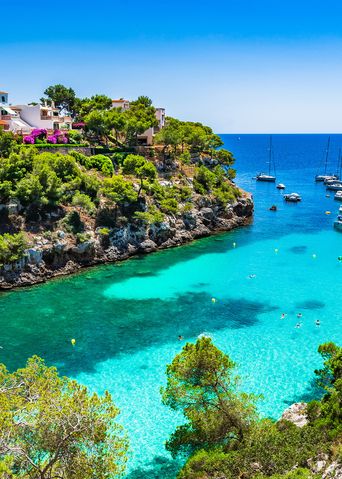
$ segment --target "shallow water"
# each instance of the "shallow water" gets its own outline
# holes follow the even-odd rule
[[[342,328],[339,287],[342,276],[342,264],[336,260],[342,253],[342,234],[333,231],[332,225],[338,205],[332,198],[326,198],[324,186],[313,182],[327,139],[326,135],[275,135],[273,139],[277,169],[277,179],[287,185],[287,192],[298,191],[304,199],[301,204],[285,204],[279,191],[271,184],[256,183],[251,177],[265,167],[268,139],[265,135],[225,135],[225,143],[235,154],[239,171],[238,183],[254,194],[256,211],[254,224],[232,232],[201,240],[184,247],[130,260],[124,263],[96,268],[40,286],[0,295],[0,359],[11,369],[21,366],[30,355],[37,354],[59,367],[61,372],[76,378],[94,390],[101,392],[108,388],[121,410],[120,420],[127,427],[131,441],[131,456],[128,473],[129,479],[148,477],[174,478],[177,465],[164,450],[164,442],[180,419],[161,405],[159,390],[165,379],[165,366],[182,347],[178,334],[191,341],[204,332],[210,334],[217,345],[237,362],[243,389],[264,395],[259,404],[260,413],[277,418],[291,402],[313,398],[317,393],[312,382],[314,369],[321,363],[316,349],[321,342],[329,340],[342,343]],[[331,162],[335,162],[342,135],[332,135]],[[302,313],[301,328],[295,329],[298,312]],[[274,203],[278,205],[277,213],[267,210]],[[70,338],[76,338],[76,348],[71,347]],[[315,319],[321,319],[321,328],[315,325]],[[284,311],[286,319],[279,319]],[[334,214],[325,215],[328,209]]]

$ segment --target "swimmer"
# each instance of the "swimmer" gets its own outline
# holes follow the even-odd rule
[[[247,277],[250,279],[252,279],[256,277],[256,275],[255,274],[251,274]]]
[[[295,328],[297,329],[301,328],[302,324],[302,322],[301,324],[300,322],[296,324]]]
[[[282,312],[280,320],[281,319],[285,319],[286,315],[287,314],[283,313]]]
[[[179,341],[182,341],[184,339],[182,335],[179,335],[178,338]]]
[[[321,324],[319,319],[318,318],[315,322],[316,326],[319,327],[320,327],[320,323]]]
[[[298,318],[302,318],[302,313],[298,313],[297,316]]]

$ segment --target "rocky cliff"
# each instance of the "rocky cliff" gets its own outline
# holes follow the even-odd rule
[[[146,253],[177,246],[187,243],[195,239],[207,236],[217,232],[228,231],[236,227],[248,224],[251,220],[253,212],[253,202],[251,196],[241,191],[241,196],[234,203],[223,206],[217,201],[205,196],[198,195],[193,200],[190,209],[183,213],[166,215],[161,223],[148,224],[138,219],[110,228],[106,228],[106,234],[102,234],[104,229],[92,222],[85,222],[84,240],[80,242],[75,241],[75,236],[62,229],[58,229],[50,236],[39,232],[31,235],[31,246],[20,261],[10,264],[5,264],[0,271],[0,289],[9,289],[14,287],[25,286],[43,282],[52,277],[73,273],[83,267],[109,262],[113,262],[123,260],[134,255]]]

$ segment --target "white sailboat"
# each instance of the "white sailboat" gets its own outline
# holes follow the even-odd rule
[[[268,172],[269,173],[260,173],[256,176],[256,180],[258,181],[267,182],[274,182],[276,181],[276,177],[272,175],[271,174],[271,167],[273,163],[273,168],[275,172],[275,170],[273,157],[272,140],[272,136],[270,136],[269,158],[268,165],[269,165]]]

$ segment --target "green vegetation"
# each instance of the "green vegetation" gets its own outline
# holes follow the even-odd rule
[[[321,453],[328,453],[332,459],[341,459],[342,421],[342,348],[332,343],[321,345],[319,351],[324,359],[324,368],[316,372],[320,384],[324,384],[326,393],[320,401],[312,401],[308,406],[308,424],[301,428],[283,419],[275,423],[269,419],[260,419],[255,412],[255,399],[237,390],[237,381],[233,374],[234,364],[229,357],[217,349],[209,338],[204,337],[197,340],[196,344],[186,344],[181,352],[167,368],[167,386],[162,391],[163,403],[174,409],[183,412],[186,423],[175,430],[165,447],[175,456],[179,454],[189,458],[177,477],[181,479],[212,479],[217,478],[234,479],[238,477],[258,479],[268,478],[277,479],[312,479],[316,477],[308,469],[308,459],[317,457]]]
[[[105,479],[119,477],[124,469],[127,450],[127,441],[121,427],[116,421],[118,410],[107,392],[101,397],[96,394],[90,394],[85,387],[72,380],[58,375],[56,368],[46,366],[43,360],[36,356],[28,360],[26,367],[13,373],[8,372],[4,365],[0,365],[0,474],[2,478],[13,479],[50,479],[54,478],[75,479]]]
[[[6,233],[0,236],[0,267],[8,263],[12,263],[19,260],[23,257],[28,244],[24,234],[20,232],[21,233],[13,234]]]
[[[2,233],[15,233],[11,242],[15,243],[16,234],[24,230],[35,247],[35,235],[40,234],[53,243],[57,240],[59,228],[67,234],[66,241],[72,244],[78,243],[89,230],[96,234],[97,227],[117,228],[132,222],[139,227],[162,223],[168,215],[180,217],[196,208],[200,208],[200,196],[207,196],[207,204],[221,205],[223,210],[242,193],[232,183],[234,158],[230,152],[220,149],[222,141],[210,128],[199,123],[179,121],[168,117],[166,125],[155,137],[155,144],[148,147],[141,146],[139,136],[152,127],[157,126],[156,110],[150,98],[142,96],[130,103],[128,109],[112,108],[112,100],[104,94],[98,94],[82,99],[78,98],[74,90],[63,85],[54,85],[47,88],[41,102],[55,105],[63,115],[71,115],[77,130],[70,130],[65,134],[55,130],[54,137],[59,142],[46,144],[49,133],[45,130],[35,130],[33,144],[22,144],[24,138],[0,130],[0,198],[2,221]],[[106,234],[99,233],[102,246],[110,247],[111,230]],[[78,144],[93,145],[93,149],[77,149]],[[59,148],[69,147],[67,154],[59,152]],[[102,154],[83,154],[94,150]],[[41,151],[47,146],[55,151]],[[5,258],[18,258],[9,253]]]

